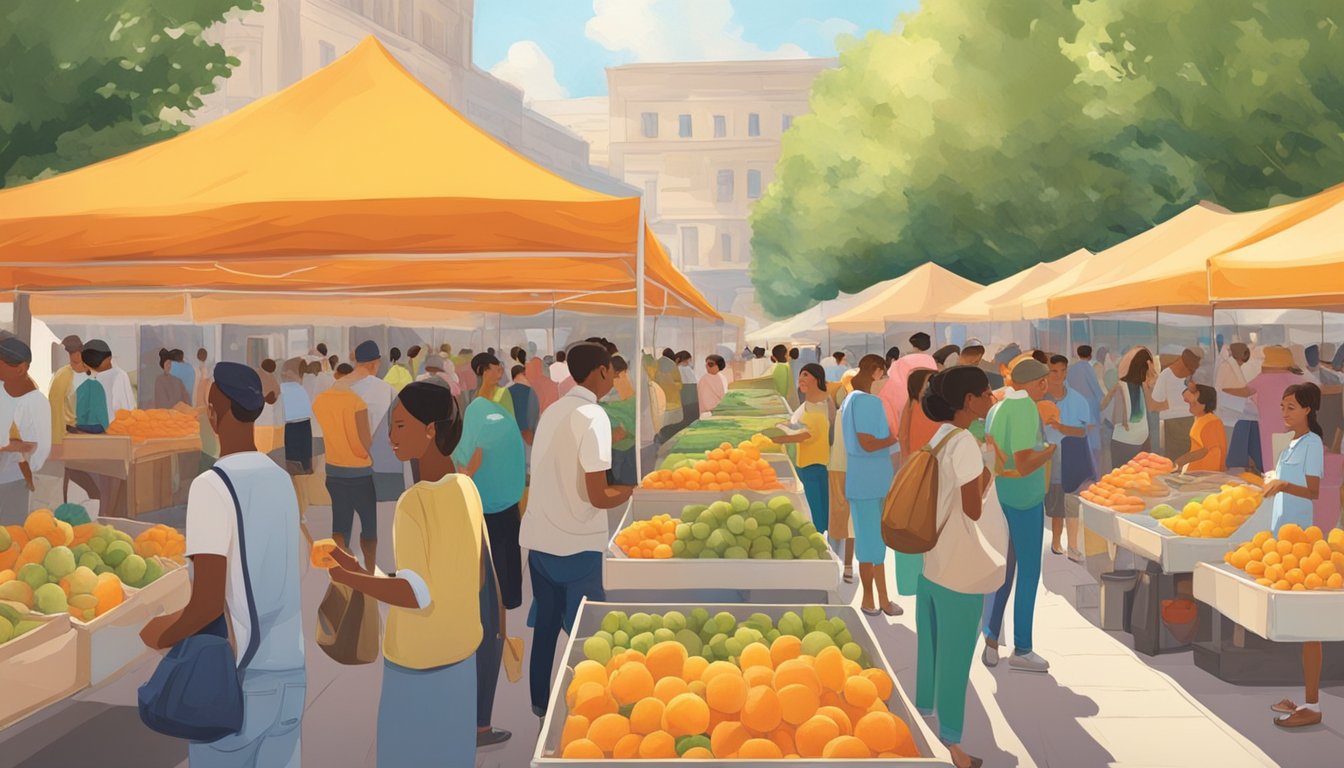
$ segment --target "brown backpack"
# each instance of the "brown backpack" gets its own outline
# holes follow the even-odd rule
[[[907,554],[922,554],[935,547],[942,529],[937,525],[938,481],[938,455],[951,438],[963,430],[956,428],[933,446],[925,446],[908,458],[894,478],[885,500],[881,520],[881,532],[884,543],[895,551]]]

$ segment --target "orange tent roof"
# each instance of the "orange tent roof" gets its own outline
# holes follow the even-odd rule
[[[0,287],[41,290],[75,285],[319,290],[332,288],[431,289],[473,292],[499,299],[488,311],[512,311],[501,290],[514,288],[553,293],[571,309],[583,310],[587,295],[606,296],[597,306],[611,306],[613,295],[634,292],[637,234],[645,226],[646,305],[671,313],[719,316],[675,266],[640,218],[640,199],[614,197],[581,187],[537,165],[475,126],[414,79],[372,36],[342,58],[296,84],[207,125],[151,147],[0,194]]]
[[[936,319],[942,322],[954,322],[977,323],[990,321],[991,307],[998,303],[1010,300],[1053,280],[1063,273],[1091,257],[1090,253],[1083,249],[1051,262],[1041,262],[986,286],[939,313]]]
[[[886,287],[862,303],[828,319],[827,324],[833,332],[884,333],[887,322],[931,321],[943,310],[985,287],[959,276],[932,262],[927,262],[901,276],[882,284]]]

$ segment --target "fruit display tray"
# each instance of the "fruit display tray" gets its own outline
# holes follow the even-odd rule
[[[82,679],[77,661],[77,642],[68,613],[54,616],[34,615],[30,617],[45,624],[25,634],[0,645],[0,713],[0,730],[40,709],[63,699],[84,687],[86,680]]]
[[[753,501],[770,499],[781,495],[789,497],[795,508],[807,513],[808,509],[802,485],[792,461],[785,454],[763,454],[762,456],[775,470],[782,488],[774,491],[754,491],[746,489],[725,491],[647,489],[637,486],[634,491],[634,498],[649,501],[660,501],[677,502],[684,505],[697,504],[709,504],[735,494],[739,493]]]
[[[1226,553],[1233,550],[1256,532],[1268,529],[1271,521],[1272,502],[1266,502],[1230,535],[1224,538],[1205,538],[1181,536],[1171,531],[1147,514],[1117,515],[1116,523],[1119,534],[1119,545],[1159,565],[1165,574],[1192,573],[1200,562],[1221,562]]]
[[[583,642],[598,630],[603,616],[610,611],[663,613],[674,610],[686,612],[700,606],[713,614],[724,610],[742,621],[757,611],[776,621],[787,611],[801,609],[799,605],[689,604],[646,604],[589,602],[586,598],[581,604],[562,656],[560,668],[552,684],[550,705],[542,726],[531,766],[611,766],[615,768],[636,768],[640,766],[676,766],[697,763],[674,759],[652,760],[609,760],[586,762],[556,757],[565,720],[568,714],[564,694],[572,677],[574,667],[585,658],[582,651]],[[827,618],[839,617],[844,620],[855,642],[864,650],[873,667],[882,669],[893,681],[893,693],[887,701],[888,709],[908,724],[921,758],[851,760],[812,758],[793,760],[744,760],[720,761],[712,763],[744,768],[762,768],[766,766],[844,766],[893,765],[950,768],[953,764],[949,753],[915,709],[884,655],[868,623],[857,609],[848,605],[823,605]]]
[[[1233,622],[1272,642],[1344,641],[1344,590],[1278,591],[1258,584],[1247,574],[1225,563],[1201,563],[1194,571],[1193,589],[1195,598],[1207,604]]]
[[[657,559],[628,558],[616,543],[614,534],[610,541],[603,568],[604,585],[607,590],[672,591],[733,589],[743,591],[824,592],[829,596],[837,595],[841,581],[841,562],[828,547],[826,560],[762,560],[677,558]],[[637,495],[627,509],[617,529],[618,533],[636,521],[650,519],[662,513],[680,517],[684,505],[702,503],[680,499],[673,501],[640,499]],[[806,504],[794,508],[807,515]],[[720,493],[708,503],[725,498]]]

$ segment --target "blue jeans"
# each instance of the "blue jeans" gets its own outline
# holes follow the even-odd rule
[[[244,701],[244,725],[240,732],[211,743],[188,743],[188,763],[193,768],[301,768],[301,724],[306,700],[306,677],[304,668],[282,672],[255,670],[245,671],[242,682]]]
[[[360,522],[360,539],[364,541],[377,540],[377,498],[373,473],[367,468],[347,468],[327,465],[326,487],[332,500],[332,533],[343,537],[346,542],[352,546],[353,524],[357,515]]]
[[[983,632],[986,638],[998,642],[1001,634],[1004,614],[1010,594],[1016,585],[1014,604],[1014,654],[1024,655],[1032,651],[1032,632],[1037,591],[1040,582],[1044,527],[1044,508],[1042,503],[1026,510],[1015,509],[1002,505],[1009,531],[1009,546],[1007,556],[1005,583],[984,605]]]
[[[812,522],[819,533],[825,534],[828,530],[829,514],[829,473],[825,464],[816,464],[796,468],[803,487],[810,510]]]
[[[500,621],[498,585],[491,575],[487,573],[484,585],[480,592],[480,608],[483,631],[483,639],[475,654],[477,683],[476,710],[476,724],[478,728],[490,727],[503,650],[503,641],[500,635]]]
[[[531,698],[534,711],[543,713],[548,709],[553,661],[560,630],[570,633],[582,598],[599,601],[606,600],[602,579],[603,552],[583,552],[567,556],[556,556],[532,550],[529,554],[529,563],[536,615],[529,669]]]
[[[476,761],[476,726],[475,697],[464,692],[476,690],[477,663],[474,654],[454,664],[423,670],[406,668],[385,659],[377,718],[377,765],[381,768],[417,768],[430,765],[451,768],[474,768]],[[268,768],[261,763],[256,768]]]

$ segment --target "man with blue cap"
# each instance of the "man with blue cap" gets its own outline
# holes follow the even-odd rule
[[[0,478],[0,523],[21,524],[29,512],[29,493],[34,490],[32,474],[42,468],[50,452],[52,441],[51,409],[46,398],[38,389],[28,373],[32,357],[31,348],[18,337],[7,335],[0,339],[0,420]]]
[[[241,732],[210,743],[189,743],[188,755],[191,766],[273,766],[298,768],[301,764],[300,733],[306,693],[306,683],[300,588],[302,551],[297,500],[287,472],[256,448],[254,426],[265,404],[259,375],[250,367],[236,363],[217,363],[207,401],[209,424],[219,438],[221,459],[192,483],[188,500],[186,527],[186,555],[192,559],[193,573],[190,601],[182,611],[150,620],[140,634],[148,647],[166,650],[192,635],[204,632],[226,636],[231,628],[240,661],[254,648],[249,663],[240,671],[245,702],[244,723]],[[255,627],[249,618],[253,613],[259,618]]]
[[[396,395],[396,389],[381,377],[382,355],[378,344],[370,339],[357,345],[354,353],[355,373],[350,380],[352,390],[362,398],[368,407],[370,425],[374,439],[370,452],[378,501],[396,501],[405,490],[404,467],[392,451],[389,436],[389,419]]]

